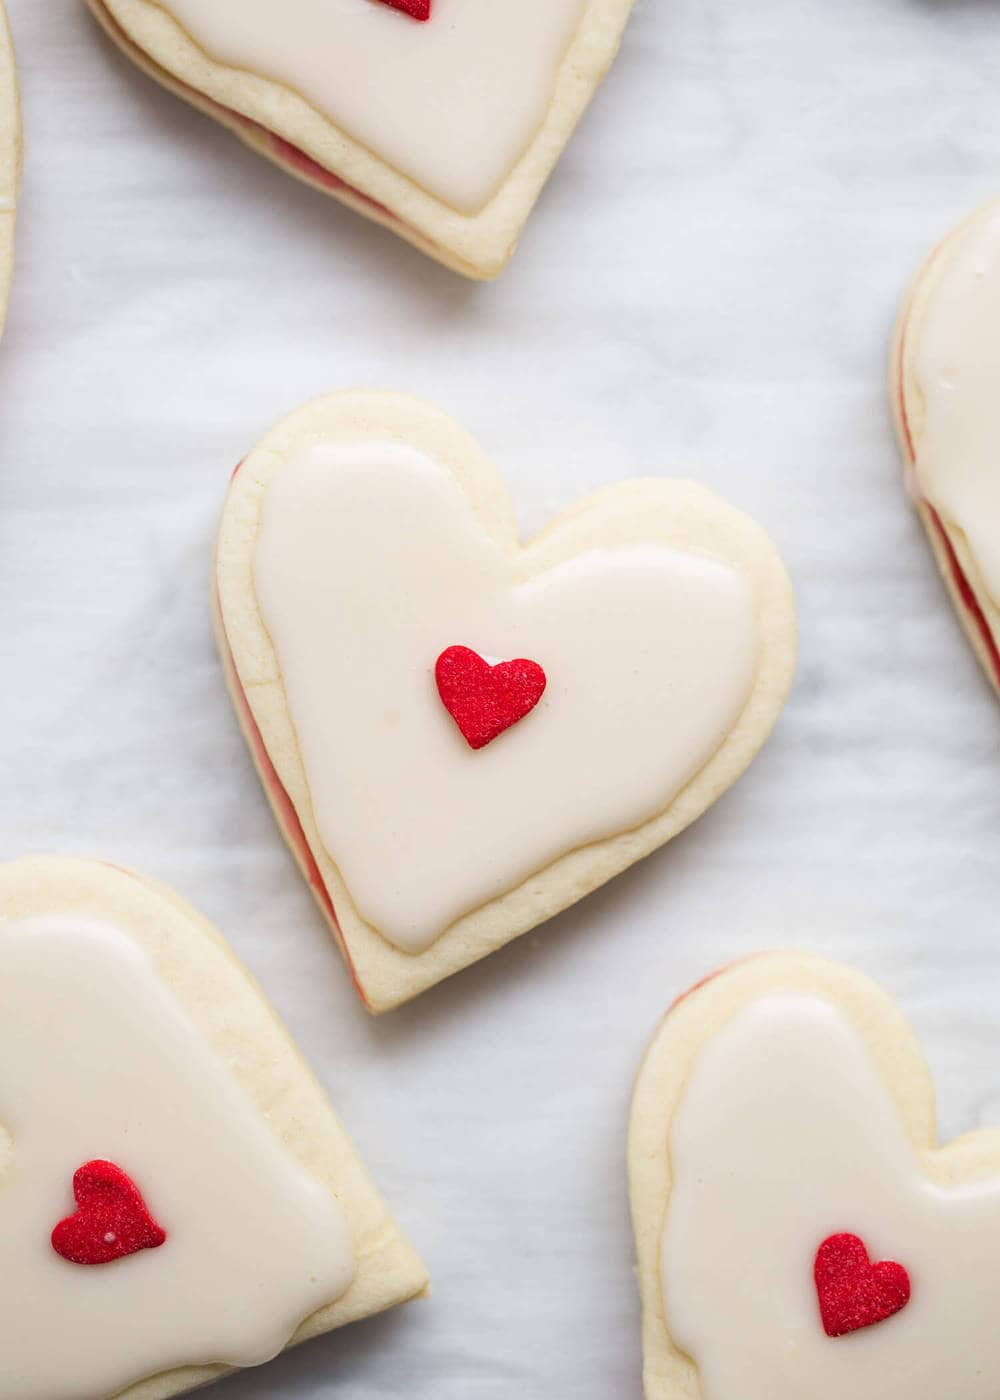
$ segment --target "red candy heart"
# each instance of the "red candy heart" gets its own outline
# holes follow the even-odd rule
[[[828,1336],[838,1337],[881,1322],[899,1312],[909,1302],[911,1290],[909,1275],[901,1264],[891,1261],[871,1262],[865,1244],[857,1235],[844,1233],[831,1236],[821,1244],[815,1259],[814,1274],[823,1326]]]
[[[436,663],[435,676],[440,698],[472,749],[479,750],[527,715],[538,703],[546,687],[546,676],[541,666],[531,660],[517,659],[492,665],[466,646],[451,646],[440,655]]]
[[[73,1177],[73,1190],[78,1210],[55,1226],[51,1238],[52,1246],[60,1256],[75,1264],[96,1265],[108,1263],[146,1249],[158,1248],[166,1241],[166,1234],[151,1216],[140,1192],[126,1173],[109,1161],[94,1160],[79,1168]]]
[[[416,20],[425,21],[430,19],[431,11],[431,0],[382,0],[385,4],[404,12]]]

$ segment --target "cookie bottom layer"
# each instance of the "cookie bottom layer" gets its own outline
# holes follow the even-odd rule
[[[904,314],[894,355],[895,399],[898,435],[910,473],[914,499],[935,550],[940,569],[956,604],[961,609],[966,628],[978,643],[977,650],[994,686],[1000,691],[1000,648],[973,584],[962,565],[944,522],[931,502],[923,495],[916,472],[916,455],[906,405],[904,369],[908,315]]]
[[[239,677],[223,622],[216,592],[213,598],[216,633],[227,685],[240,725],[249,747],[262,784],[280,829],[337,941],[358,996],[368,1011],[373,1010],[359,977],[342,932],[333,902],[293,804],[272,763]]]
[[[165,69],[135,44],[101,0],[86,0],[101,25],[116,44],[130,59],[164,87],[225,126],[247,144],[291,175],[321,192],[331,195],[366,217],[395,232],[427,255],[465,276],[475,279],[496,276],[495,271],[485,272],[464,261],[426,236],[381,203],[354,187],[278,134],[243,114],[216,101]]]
[[[1000,689],[1000,649],[971,582],[963,569],[944,525],[936,510],[924,499],[923,504],[939,539],[950,573],[954,591],[960,600],[980,638],[991,668],[994,684]]]

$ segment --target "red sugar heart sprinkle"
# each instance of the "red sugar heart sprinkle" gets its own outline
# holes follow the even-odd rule
[[[431,15],[431,0],[381,0],[386,4],[409,15],[416,20],[423,21],[429,20]]]
[[[157,1248],[165,1242],[167,1235],[151,1216],[140,1192],[127,1174],[108,1160],[93,1160],[80,1167],[73,1177],[73,1189],[78,1211],[58,1223],[52,1233],[51,1242],[55,1252],[70,1262],[81,1265],[98,1265],[108,1263],[146,1249]]]
[[[439,656],[435,669],[435,677],[440,698],[470,746],[475,750],[482,748],[533,710],[541,698],[547,683],[543,668],[534,661],[521,658],[492,665],[465,646],[450,646]]]
[[[827,1336],[837,1337],[880,1323],[900,1311],[909,1302],[911,1291],[909,1275],[903,1266],[893,1261],[882,1261],[872,1265],[864,1242],[856,1235],[845,1233],[829,1237],[820,1246],[815,1259],[814,1274],[823,1326]]]

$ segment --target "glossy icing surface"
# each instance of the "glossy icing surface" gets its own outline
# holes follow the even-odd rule
[[[344,1293],[355,1271],[348,1221],[336,1201],[285,1152],[161,979],[148,955],[113,925],[61,916],[0,923],[0,1253],[0,1308],[3,1324],[3,1393],[24,1400],[89,1400],[114,1393],[129,1383],[189,1363],[257,1364],[279,1352],[303,1318]],[[168,1235],[165,1244],[109,1263],[84,1268],[57,1255],[49,1240],[54,1225],[73,1208],[73,1172],[92,1159],[110,1160],[127,1172]]]
[[[635,826],[660,811],[715,752],[745,705],[755,674],[758,644],[754,590],[749,580],[726,563],[649,543],[588,551],[534,576],[518,577],[516,561],[485,531],[451,471],[409,447],[376,442],[306,448],[271,480],[264,499],[254,564],[258,606],[277,655],[320,835],[363,917],[398,947],[417,953],[460,916],[494,899],[569,850]],[[544,668],[548,684],[536,708],[485,748],[471,751],[438,696],[433,669],[444,648],[468,646],[490,661],[530,656]]]
[[[963,531],[991,599],[1000,604],[1000,395],[996,386],[1000,383],[1000,206],[993,206],[956,233],[943,251],[942,263],[921,318],[917,340],[910,348],[912,371],[925,407],[917,442],[915,468],[920,489],[946,523]]]
[[[664,1310],[674,1343],[698,1365],[702,1400],[938,1400],[947,1395],[969,1400],[993,1400],[1000,1389],[1000,1269],[1000,1176],[961,1186],[936,1186],[925,1174],[860,1034],[839,1009],[816,997],[777,992],[743,1010],[701,1051],[669,1131],[673,1184],[662,1247]],[[846,1336],[828,1337],[823,1329],[813,1277],[815,1254],[824,1240],[843,1231],[861,1237],[874,1259],[897,1260],[909,1273],[913,1296],[896,1316]]]
[[[541,127],[553,96],[557,70],[581,21],[586,0],[435,0],[431,19],[421,23],[378,0],[161,0],[162,7],[218,62],[271,79],[291,89],[382,160],[461,213],[474,213],[491,198]]]

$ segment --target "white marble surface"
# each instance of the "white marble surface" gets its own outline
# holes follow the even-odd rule
[[[0,360],[0,854],[53,851],[103,854],[167,880],[215,919],[259,977],[317,1068],[386,1194],[434,1272],[432,1300],[329,1338],[217,1388],[219,1400],[638,1398],[640,1348],[622,1158],[631,1079],[645,1041],[670,997],[710,967],[760,946],[799,944],[854,962],[878,976],[915,1020],[938,1078],[946,1134],[1000,1120],[996,834],[1000,820],[1000,717],[938,584],[924,539],[905,505],[884,399],[884,359],[897,296],[922,252],[957,216],[1000,190],[1000,8],[985,0],[639,0],[620,60],[541,204],[510,270],[496,286],[471,287],[264,163],[131,70],[100,38],[77,0],[8,0],[22,67],[28,148],[14,296]],[[229,470],[271,421],[316,391],[356,384],[404,388],[436,399],[478,433],[507,473],[526,531],[581,494],[631,472],[692,473],[757,515],[780,542],[797,585],[803,634],[798,685],[773,739],[746,779],[686,836],[567,915],[387,1020],[367,1019],[276,832],[224,695],[210,632],[207,585],[211,534]]]

